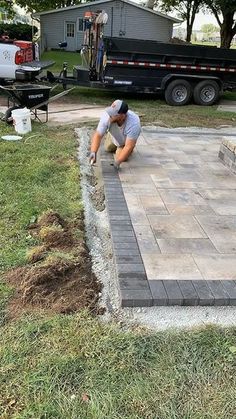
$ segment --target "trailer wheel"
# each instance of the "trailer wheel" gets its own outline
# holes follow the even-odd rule
[[[194,90],[194,102],[199,105],[208,106],[213,105],[219,99],[220,89],[218,83],[213,80],[206,80],[199,82],[196,86]]]
[[[186,105],[190,101],[192,94],[192,89],[190,83],[185,80],[177,79],[170,82],[165,91],[165,99],[167,103],[168,104],[172,106],[181,106]]]
[[[6,110],[5,115],[5,122],[10,125],[14,122],[11,120],[13,119],[9,120],[12,116],[12,111],[19,108],[19,106],[14,106],[10,107]]]

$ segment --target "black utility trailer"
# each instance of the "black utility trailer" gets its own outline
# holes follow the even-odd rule
[[[135,40],[115,38],[107,38],[105,41],[107,57],[107,63],[104,74],[104,80],[111,84],[125,86],[129,85],[135,90],[143,92],[164,92],[167,103],[171,105],[183,105],[189,102],[192,96],[198,105],[210,105],[216,102],[219,97],[220,91],[227,90],[231,90],[236,88],[236,51],[232,50],[227,50],[213,47],[160,43],[152,41]]]
[[[73,77],[68,77],[66,63],[60,76],[55,79],[52,73],[48,72],[49,81],[55,80],[63,84],[64,88],[69,84],[75,84],[85,86],[112,89],[118,91],[127,91],[145,93],[163,92],[167,103],[171,105],[186,105],[192,98],[197,105],[211,105],[217,102],[222,91],[236,89],[236,50],[229,50],[206,46],[197,45],[164,43],[153,41],[119,38],[103,38],[102,33],[103,20],[99,13],[92,13],[84,19],[85,32],[87,43],[83,45],[81,50],[83,65],[73,67]]]

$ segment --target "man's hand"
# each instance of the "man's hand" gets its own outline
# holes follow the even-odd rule
[[[114,162],[114,166],[118,171],[120,167],[120,161],[119,160],[115,160]]]
[[[91,165],[92,165],[96,163],[96,152],[90,152],[89,159]]]
[[[113,162],[109,164],[113,166],[118,170],[119,170],[121,162],[118,160],[113,161],[115,162]]]
[[[94,150],[90,152],[89,159],[91,165],[95,164],[96,162],[96,160],[97,152],[100,146],[103,135],[102,135],[97,131],[96,130],[92,137],[91,146],[91,148],[89,149]]]
[[[123,163],[123,162],[127,161],[127,160],[132,153],[134,149],[136,144],[136,140],[128,139],[126,139],[125,144],[125,145],[119,153],[118,158],[119,163]]]

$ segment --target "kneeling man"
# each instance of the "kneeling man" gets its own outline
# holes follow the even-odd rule
[[[105,144],[107,151],[116,152],[114,165],[118,169],[121,163],[127,160],[131,154],[136,144],[136,142],[140,134],[141,130],[140,120],[137,114],[128,109],[128,105],[122,100],[116,100],[107,108],[106,108],[102,115],[96,130],[92,137],[90,157],[89,157],[91,164],[96,163],[96,156],[103,137],[107,133]]]

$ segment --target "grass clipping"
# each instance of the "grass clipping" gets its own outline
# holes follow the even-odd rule
[[[91,262],[88,250],[84,240],[83,223],[80,219],[72,223],[71,225],[61,218],[59,214],[49,211],[41,216],[38,222],[29,226],[30,233],[42,243],[28,251],[28,262],[27,266],[14,269],[7,274],[7,280],[15,289],[15,294],[9,305],[10,314],[14,317],[20,312],[34,308],[39,308],[48,310],[59,313],[70,314],[82,309],[86,308],[95,314],[100,314],[101,309],[97,306],[101,285],[97,280],[91,269]]]

